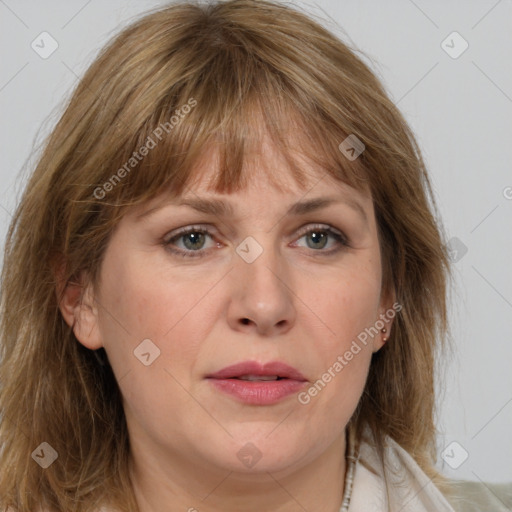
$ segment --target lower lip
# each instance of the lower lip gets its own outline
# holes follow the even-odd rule
[[[299,392],[307,382],[288,379],[284,379],[273,381],[249,381],[237,379],[218,379],[210,378],[209,381],[219,390],[236,398],[245,403],[256,405],[268,405],[276,403],[290,395]]]

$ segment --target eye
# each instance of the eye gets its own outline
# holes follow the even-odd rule
[[[308,248],[310,248],[318,252],[318,250],[325,254],[331,254],[337,252],[345,247],[349,247],[348,239],[346,238],[344,234],[326,225],[315,225],[311,227],[307,227],[305,231],[302,231],[302,236],[298,239],[305,238],[312,241],[310,242],[312,243],[306,242]],[[326,250],[322,250],[328,245],[329,238],[334,241],[334,249]]]
[[[207,237],[213,237],[212,233],[207,229],[200,226],[190,226],[179,231],[171,238],[164,242],[165,247],[172,253],[185,257],[201,257],[205,255],[204,244]],[[183,242],[184,248],[175,249],[171,246],[177,246],[176,242]]]
[[[209,248],[204,245],[208,238],[213,238],[213,234],[210,230],[200,226],[189,226],[180,230],[170,238],[163,242],[164,247],[172,253],[184,257],[189,257],[196,258],[205,256]],[[327,225],[315,225],[301,230],[299,240],[303,238],[310,239],[311,243],[307,242],[307,247],[315,252],[325,255],[330,255],[350,245],[344,234],[334,229]],[[328,244],[330,238],[335,247],[328,250],[323,250]],[[292,246],[298,246],[296,241]]]

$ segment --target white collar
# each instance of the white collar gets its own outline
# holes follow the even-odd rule
[[[390,437],[386,435],[384,458],[386,462],[386,475],[388,483],[389,493],[387,497],[382,460],[378,456],[377,451],[370,441],[371,437],[369,427],[365,427],[359,451],[359,458],[356,464],[350,501],[348,512],[381,512],[389,510],[393,512],[455,512],[447,500],[414,460],[411,455]]]

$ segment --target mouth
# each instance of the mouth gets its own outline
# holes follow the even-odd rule
[[[207,375],[207,378],[218,379],[235,379],[251,381],[262,380],[266,381],[287,379],[299,381],[306,381],[305,377],[295,368],[285,363],[278,361],[269,362],[265,364],[261,364],[255,361],[245,361],[224,368],[216,373]]]
[[[281,380],[287,377],[272,376],[268,375],[242,375],[244,376],[236,377],[232,377],[240,380],[253,381],[270,381]]]
[[[206,379],[213,385],[215,389],[228,395],[240,402],[255,405],[269,405],[279,402],[290,395],[303,389],[307,380],[298,370],[284,363],[277,361],[270,362],[263,365],[255,361],[245,361],[225,368],[213,374],[207,375]]]

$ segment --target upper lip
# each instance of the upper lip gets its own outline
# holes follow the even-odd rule
[[[215,373],[207,375],[207,378],[224,379],[240,377],[245,375],[266,376],[275,376],[301,381],[305,381],[306,380],[302,374],[296,369],[285,363],[278,361],[273,361],[262,364],[256,361],[244,361],[226,367]]]

